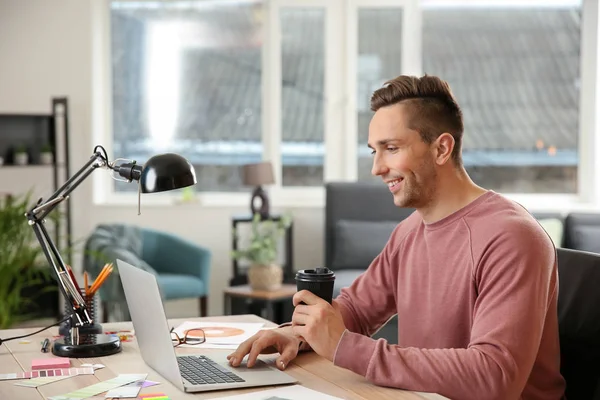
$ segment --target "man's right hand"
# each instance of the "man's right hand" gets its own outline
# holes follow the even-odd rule
[[[283,371],[293,359],[297,356],[301,340],[292,334],[291,327],[280,328],[260,331],[256,334],[242,343],[233,353],[227,356],[231,366],[236,367],[240,365],[246,355],[248,355],[247,367],[253,367],[259,354],[271,354],[277,352],[281,355],[276,359],[276,367]]]

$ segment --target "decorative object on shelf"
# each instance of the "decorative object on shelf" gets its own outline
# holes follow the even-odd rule
[[[142,166],[131,160],[118,159],[110,163],[105,149],[101,146],[96,146],[90,160],[45,201],[39,200],[35,206],[25,214],[29,224],[33,230],[48,262],[52,267],[57,279],[59,289],[71,308],[72,314],[68,316],[70,323],[70,330],[68,335],[55,340],[52,349],[53,354],[64,357],[89,358],[109,355],[121,351],[121,343],[118,337],[102,334],[82,334],[79,330],[94,324],[90,312],[74,278],[69,271],[45,227],[44,222],[48,215],[61,203],[89,176],[98,168],[110,170],[113,179],[127,182],[138,181],[138,193],[153,193],[177,189],[193,185],[197,183],[194,167],[184,158],[176,154],[169,153],[153,156]],[[138,196],[138,215],[140,208],[140,196]]]
[[[243,184],[247,186],[253,186],[256,188],[252,191],[250,206],[251,214],[254,215],[258,212],[264,219],[269,216],[270,208],[268,195],[262,186],[275,183],[272,165],[270,162],[262,162],[258,163],[244,165],[243,170]]]
[[[18,145],[15,149],[14,154],[14,164],[17,165],[27,165],[29,161],[29,158],[26,146],[22,145]]]
[[[41,149],[40,154],[40,164],[47,165],[51,165],[53,162],[53,155],[52,148],[49,144],[45,144]]]
[[[232,257],[239,260],[243,259],[252,263],[248,269],[248,281],[253,290],[260,290],[271,291],[281,289],[283,278],[283,271],[280,265],[277,264],[278,248],[279,240],[284,236],[286,228],[291,224],[291,217],[287,215],[282,217],[279,221],[264,220],[259,213],[255,213],[253,217],[251,228],[251,232],[248,246],[244,249],[236,250],[232,251]],[[237,238],[238,233],[234,231],[234,234]]]

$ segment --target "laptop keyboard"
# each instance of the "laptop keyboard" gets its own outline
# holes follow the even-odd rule
[[[222,367],[212,360],[204,356],[179,356],[177,358],[182,377],[194,385],[211,384],[227,383],[246,382],[242,378],[230,371]]]

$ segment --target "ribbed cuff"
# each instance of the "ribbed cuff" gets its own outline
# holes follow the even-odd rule
[[[376,346],[376,341],[369,337],[356,333],[345,330],[341,337],[335,352],[333,361],[334,365],[350,370],[362,376],[366,376],[368,370],[369,364]]]

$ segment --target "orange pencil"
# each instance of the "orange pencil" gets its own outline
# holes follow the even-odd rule
[[[91,295],[93,291],[97,285],[99,281],[104,275],[106,272],[108,268],[108,264],[105,264],[101,271],[96,278],[92,284],[90,289],[90,293]]]
[[[110,264],[106,263],[108,264],[105,264],[101,271],[96,278],[96,281],[100,279],[105,275],[109,268]],[[93,287],[95,283],[94,281],[94,284],[92,284]]]
[[[96,280],[95,285],[91,288],[90,293],[91,296],[93,296],[96,292],[102,285],[106,279],[110,274],[110,272],[113,270],[109,270],[109,272],[102,276],[104,277],[101,278]]]
[[[108,276],[112,273],[113,269],[112,263],[108,268],[105,273],[98,277],[94,283],[90,292],[91,295],[94,295],[95,293],[100,287],[104,282]]]

